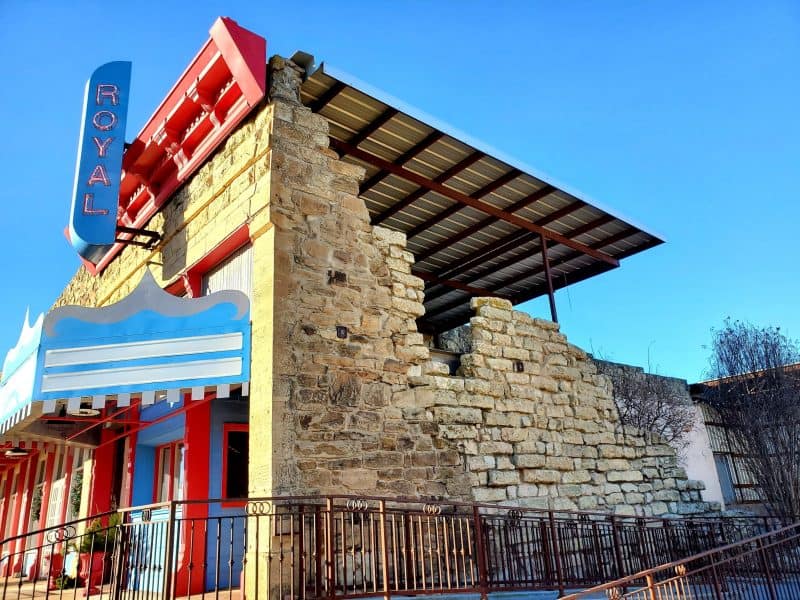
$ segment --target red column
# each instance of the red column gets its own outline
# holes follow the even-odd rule
[[[41,499],[39,521],[35,528],[42,529],[46,526],[46,521],[50,499],[50,495],[54,474],[54,468],[56,455],[58,451],[57,448],[46,452],[44,479]],[[35,563],[33,577],[37,578],[41,562],[41,555],[37,555],[37,559]],[[44,539],[44,534],[40,533],[37,538],[35,543],[36,547],[41,547]]]
[[[13,478],[13,469],[6,468],[4,473],[5,479],[2,493],[3,497],[2,512],[0,515],[0,537],[4,538],[5,526],[10,515],[11,503],[11,494],[12,492],[11,485]],[[4,565],[0,571],[0,576],[6,575],[7,563],[3,563]]]
[[[64,501],[62,505],[58,522],[62,524],[66,522],[67,512],[70,502],[70,495],[72,484],[72,475],[75,452],[72,448],[65,448],[65,459],[64,468],[65,484]]]
[[[136,449],[138,434],[134,431],[127,436],[127,454],[125,464],[124,482],[122,488],[126,493],[120,500],[120,506],[130,507],[132,502],[133,478],[135,465]],[[131,410],[130,417],[132,421],[139,421],[140,410],[138,405]]]
[[[38,528],[41,529],[46,526],[46,518],[49,505],[51,489],[54,476],[54,472],[55,460],[58,448],[47,452],[46,459],[44,479],[44,483],[42,493],[40,514]]]
[[[93,452],[93,463],[90,486],[88,516],[111,510],[113,471],[115,464],[115,445],[109,443],[107,446]],[[100,444],[115,437],[115,433],[108,429],[102,429]]]
[[[211,402],[206,402],[185,412],[184,456],[184,498],[188,500],[195,499],[207,499],[209,494],[209,467],[211,415]],[[205,520],[208,515],[208,505],[204,503],[182,505],[184,521],[181,528],[181,541],[178,554],[175,595],[179,596],[204,592],[205,570],[201,567],[205,562]],[[193,572],[189,572],[188,565],[191,561],[194,565]],[[192,402],[187,397],[183,402]]]
[[[36,470],[39,458],[38,452],[34,450],[20,465],[20,473],[17,498],[15,504],[15,509],[12,524],[13,531],[12,535],[20,535],[27,532],[27,524],[22,522],[22,517],[29,515],[33,489],[35,482]],[[12,553],[16,553],[16,561],[11,572],[18,572],[21,570],[24,557],[24,552],[25,540],[22,538],[15,541],[12,547]]]
[[[3,499],[2,508],[2,512],[0,512],[0,537],[5,537],[3,534],[5,525],[9,516],[9,511],[11,500],[11,481],[13,478],[13,468],[11,469],[6,468],[3,474],[5,479],[2,493]]]

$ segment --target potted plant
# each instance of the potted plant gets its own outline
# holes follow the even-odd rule
[[[110,572],[110,557],[116,544],[117,528],[120,522],[119,515],[113,515],[108,518],[108,522],[105,526],[100,519],[92,520],[78,542],[78,548],[80,559],[80,568],[79,575],[81,580],[88,588],[87,595],[99,593],[99,586],[107,579]]]

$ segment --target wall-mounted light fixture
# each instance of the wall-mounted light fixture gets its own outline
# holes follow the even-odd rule
[[[342,339],[346,339],[348,335],[348,330],[346,326],[337,325],[336,328],[336,334],[337,338]]]
[[[513,364],[514,370],[515,372],[520,373],[524,372],[524,363],[520,360],[515,360]]]
[[[23,448],[17,446],[5,451],[5,457],[23,457],[28,455],[29,451]]]

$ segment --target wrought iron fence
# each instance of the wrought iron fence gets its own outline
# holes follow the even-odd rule
[[[789,526],[647,570],[567,596],[563,600],[577,600],[602,593],[611,599],[647,600],[698,599],[721,600],[732,598],[746,600],[800,600],[800,523]]]
[[[765,518],[658,519],[611,516],[603,513],[546,511],[480,504],[334,496],[261,498],[243,502],[220,500],[184,501],[128,508],[0,542],[0,571],[4,584],[1,600],[30,596],[68,598],[95,592],[100,600],[151,600],[198,596],[210,591],[255,600],[333,598],[522,590],[560,590],[594,585],[762,533],[778,525]]]

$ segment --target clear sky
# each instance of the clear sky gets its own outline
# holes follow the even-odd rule
[[[15,344],[27,305],[35,315],[48,309],[80,264],[62,233],[68,216],[84,84],[95,67],[112,60],[132,60],[133,76],[127,138],[132,139],[205,40],[216,16],[226,15],[267,38],[269,54],[289,55],[300,48],[530,165],[666,238],[666,244],[623,261],[621,268],[556,293],[562,328],[572,342],[614,360],[652,366],[662,373],[697,380],[705,375],[711,330],[727,316],[780,326],[791,337],[800,337],[798,230],[800,223],[800,1],[739,2],[734,0],[649,2],[612,1],[492,2],[449,1],[221,2],[62,2],[0,0],[0,109],[4,139],[0,147],[0,243],[4,257],[0,357]],[[535,301],[522,308],[547,317],[546,301]]]

